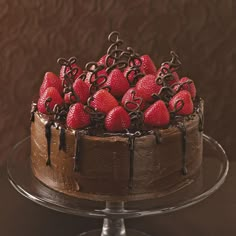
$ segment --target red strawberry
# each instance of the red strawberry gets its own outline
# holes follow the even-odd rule
[[[106,70],[107,69],[103,69],[99,71],[98,71],[97,75],[100,77],[96,82],[96,84],[100,85],[99,87],[105,86],[104,85],[104,84],[106,81],[107,75],[108,77]],[[94,81],[95,83],[95,77],[94,73],[92,76],[92,72],[87,72],[86,79],[85,78],[85,83],[89,85],[90,86]]]
[[[156,93],[157,94],[158,94],[162,86],[157,84],[156,83],[156,77],[153,75],[147,75],[140,79],[136,85],[136,86],[137,97],[141,97],[147,102],[151,102],[155,100],[152,98],[152,94]]]
[[[63,102],[63,100],[59,93],[57,89],[53,87],[48,87],[50,88],[47,88],[39,99],[38,102],[38,108],[39,112],[46,114],[48,114],[48,113],[45,106],[46,100],[50,98],[52,100],[48,103],[50,110],[54,110],[53,109],[56,104],[61,105]]]
[[[87,101],[90,95],[89,86],[83,80],[79,79],[78,79],[74,82],[73,87],[74,91],[78,98],[78,101],[77,99],[73,94],[72,92],[69,92],[64,95],[64,99],[65,103],[70,104],[76,102],[81,102],[83,104],[87,103]]]
[[[129,72],[130,70],[130,67],[126,67],[123,74],[124,74],[125,78],[127,78],[127,79],[131,85],[134,81],[135,71],[133,71]],[[128,71],[129,73],[128,75]]]
[[[148,55],[144,55],[139,58],[142,60],[141,71],[145,74],[149,74],[156,75],[156,69],[157,71],[156,67],[151,59]]]
[[[168,80],[168,85],[170,86],[175,83],[179,81],[179,76],[177,72],[172,70],[173,79],[172,80]],[[162,68],[165,67],[168,69],[169,69],[169,65],[167,64],[165,64],[161,66],[157,71],[157,75],[158,77],[160,73]]]
[[[44,92],[48,87],[52,87],[56,88],[59,93],[62,94],[63,89],[61,80],[58,77],[58,76],[51,72],[46,72],[44,76],[44,79],[42,84],[40,88],[40,95],[41,97]]]
[[[117,101],[107,90],[102,89],[98,91],[93,95],[93,98],[91,102],[90,101],[90,105],[98,111],[105,113],[107,113],[115,107],[118,106],[118,102]]]
[[[107,114],[107,115],[105,119],[105,126],[108,131],[112,132],[116,132],[124,130],[129,128],[131,121],[129,115],[122,106],[118,106],[114,108]]]
[[[177,83],[179,84],[174,85],[173,89],[176,91],[182,90],[186,90],[190,92],[192,98],[195,99],[196,95],[196,89],[195,85],[193,81],[187,77],[182,77],[184,78],[181,78],[179,82]]]
[[[72,92],[69,92],[65,94],[64,97],[64,101],[66,104],[70,104],[76,101],[75,97],[74,96],[73,94],[72,96]]]
[[[181,91],[177,93],[177,94],[173,96],[169,102],[169,107],[170,111],[174,111],[173,112],[177,111],[176,114],[183,115],[188,115],[193,113],[193,103],[191,98],[191,94],[187,91],[185,90],[181,90]]]
[[[110,87],[111,89],[110,93],[114,96],[116,97],[120,97],[124,95],[124,94],[129,88],[129,84],[128,80],[124,77],[123,73],[118,69],[113,69],[115,70],[112,70],[107,79],[107,83],[106,81],[105,85]]]
[[[68,67],[65,68],[65,66],[62,66],[60,70],[60,79],[63,80],[64,80],[65,73],[69,72],[70,70],[70,68]],[[73,70],[73,68],[77,68],[78,70],[76,75],[74,79],[75,81],[83,72],[83,71],[78,65],[74,63],[74,64],[71,65]]]
[[[73,129],[78,129],[83,128],[89,125],[90,123],[90,116],[89,114],[85,112],[84,107],[85,106],[81,103],[77,103],[71,106],[67,115],[67,119],[66,120],[67,126]]]
[[[142,110],[145,108],[145,103],[142,98],[137,97],[136,94],[135,88],[130,88],[124,95],[121,102],[124,107],[125,107],[125,103],[128,109],[132,111],[136,110],[139,105],[139,109]]]
[[[148,125],[156,127],[160,127],[168,125],[170,121],[170,115],[167,108],[165,104],[162,100],[158,100],[147,109],[144,114],[144,123]]]
[[[87,101],[90,95],[89,87],[83,80],[79,79],[78,79],[74,82],[73,87],[75,93],[79,98],[81,103],[85,104]]]
[[[106,63],[106,59],[108,55],[106,53],[105,55],[101,57],[97,63],[99,65],[103,65],[107,67]],[[108,59],[108,64],[109,66],[113,64],[113,59],[111,58]]]

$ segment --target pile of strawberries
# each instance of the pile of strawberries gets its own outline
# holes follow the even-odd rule
[[[109,132],[121,132],[132,127],[132,114],[137,113],[142,114],[141,121],[143,128],[148,129],[154,127],[167,127],[170,123],[171,117],[180,116],[186,116],[192,114],[194,110],[193,102],[196,96],[196,89],[193,81],[186,77],[180,78],[176,71],[171,69],[169,64],[164,62],[158,70],[148,54],[140,57],[142,63],[139,69],[142,76],[136,81],[134,81],[135,72],[129,70],[130,64],[122,69],[116,67],[108,73],[106,61],[108,55],[106,54],[97,62],[97,66],[102,66],[96,75],[89,71],[84,71],[74,62],[71,67],[61,66],[59,77],[50,71],[46,73],[42,84],[40,88],[40,97],[37,104],[38,112],[49,115],[55,111],[55,107],[66,110],[66,125],[73,129],[82,129],[93,125],[91,110],[95,113],[103,114],[102,127]],[[71,69],[75,72],[73,76],[73,81],[64,80],[67,73]],[[94,89],[90,89],[94,84],[94,80],[98,86]],[[112,62],[109,57],[110,63]]]

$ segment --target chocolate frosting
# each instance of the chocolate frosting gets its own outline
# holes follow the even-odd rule
[[[54,189],[76,197],[100,200],[133,200],[150,198],[165,195],[177,190],[194,180],[198,173],[201,165],[202,157],[202,133],[199,129],[202,124],[203,106],[202,99],[198,107],[201,112],[196,110],[190,119],[184,119],[184,126],[171,125],[168,129],[155,129],[149,132],[135,136],[131,134],[120,134],[97,136],[92,136],[83,131],[74,132],[73,130],[65,129],[65,139],[66,144],[64,149],[59,150],[61,139],[61,130],[51,125],[50,124],[51,136],[50,145],[45,135],[45,127],[48,123],[47,116],[43,116],[36,112],[35,115],[35,121],[31,123],[31,148],[32,168],[36,177],[45,184]],[[47,167],[46,163],[50,156],[51,165]]]

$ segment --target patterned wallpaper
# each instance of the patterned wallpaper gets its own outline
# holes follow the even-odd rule
[[[236,149],[236,142],[233,134],[236,129],[235,117],[236,113],[234,94],[236,88],[235,69],[235,62],[236,48],[234,43],[236,38],[236,24],[233,18],[234,0],[228,0],[221,1],[215,0],[139,0],[133,1],[119,0],[49,0],[24,0],[18,1],[0,0],[0,49],[1,53],[0,62],[1,75],[0,96],[1,117],[0,130],[1,134],[0,151],[1,155],[0,162],[4,160],[13,144],[29,134],[29,113],[31,100],[38,90],[44,73],[49,70],[58,73],[59,68],[56,62],[58,57],[64,57],[77,56],[80,65],[84,66],[86,62],[96,60],[105,53],[108,45],[107,36],[112,30],[118,30],[125,42],[141,54],[150,54],[158,66],[165,59],[169,59],[169,50],[175,50],[179,55],[183,64],[182,75],[187,75],[195,80],[199,93],[206,100],[205,117],[205,132],[214,137],[226,148],[231,159],[235,159]]]

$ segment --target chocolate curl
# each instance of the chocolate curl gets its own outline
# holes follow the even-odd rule
[[[119,37],[119,32],[115,31],[114,31],[110,33],[108,37],[108,40],[111,44],[107,51],[106,64],[107,70],[106,68],[107,73],[110,73],[113,69],[118,68],[122,70],[123,69],[126,67],[127,67],[128,63],[127,52],[120,48],[123,44],[124,42]],[[112,63],[109,62],[113,61],[112,62]]]
[[[69,86],[71,87],[74,81],[74,79],[78,72],[78,70],[77,68],[73,68],[72,65],[76,63],[77,59],[76,57],[72,57],[67,60],[64,58],[59,58],[57,61],[58,64],[62,66],[64,66],[64,75],[68,74],[66,75],[68,76],[64,77],[64,80],[66,80],[66,82],[65,84],[63,80],[63,87]],[[67,69],[69,69],[68,73],[67,71],[66,73]]]
[[[90,84],[91,84],[89,90],[91,91],[89,92],[93,94],[97,91],[101,89],[106,89],[110,91],[110,87],[109,86],[105,86],[105,84],[107,81],[107,76],[104,74],[97,75],[99,74],[97,73],[105,68],[103,65],[99,65],[95,62],[90,62],[86,64],[86,70],[91,73],[89,80]]]
[[[78,68],[73,68],[72,65],[76,63],[77,59],[76,57],[72,57],[67,60],[64,58],[59,58],[57,61],[57,63],[64,67],[64,73],[63,88],[63,93],[65,94],[70,92],[70,99],[71,103],[76,102],[80,102],[80,98],[79,97],[75,92],[73,88],[73,84],[76,76],[78,72]],[[79,76],[82,77],[82,76],[83,75]],[[73,96],[73,101],[72,99]]]
[[[132,101],[127,101],[124,103],[124,107],[127,111],[132,112],[140,110],[140,107],[143,101],[144,100],[140,97],[136,97],[135,94],[136,96],[136,92],[134,91],[131,92],[132,97]],[[128,106],[128,104],[132,104],[136,106],[137,107],[135,107],[132,109],[131,110]]]
[[[177,90],[174,91],[177,93],[181,90],[183,86],[187,84],[188,85],[188,89],[190,89],[190,85],[194,82],[190,79],[184,82],[177,82],[171,85],[171,88],[175,88],[173,87],[178,86]]]
[[[141,129],[143,125],[144,116],[142,111],[140,109],[141,103],[142,105],[143,99],[141,97],[137,97],[134,95],[136,95],[135,91],[132,91],[132,101],[126,101],[124,105],[124,108],[129,112],[130,120],[131,118],[131,123],[135,129]],[[134,105],[136,106],[132,109],[131,109],[127,106],[130,104]]]
[[[85,81],[87,73],[87,72],[84,71],[78,78],[84,81]]]
[[[162,66],[169,65],[169,69],[173,72],[179,69],[182,63],[181,62],[179,59],[179,56],[173,51],[170,52],[171,56],[171,60],[166,62],[164,62],[160,65]]]
[[[158,85],[167,86],[168,86],[168,82],[169,82],[175,79],[170,68],[166,67],[167,64],[166,63],[161,66],[161,71],[159,73],[157,79],[156,77],[156,82]]]
[[[53,120],[58,121],[65,121],[66,119],[66,117],[68,112],[68,108],[67,108],[63,105],[61,106],[57,104],[56,103],[54,107],[53,108],[52,110],[49,105],[52,100],[52,98],[50,97],[48,98],[47,98],[44,105],[45,105],[46,110],[48,114],[53,116]]]
[[[139,56],[139,54],[135,53],[133,49],[131,47],[127,47],[126,55],[129,56],[128,63],[129,67],[130,67],[126,74],[126,77],[130,85],[133,86],[137,83],[139,79],[143,77],[144,75],[141,71],[140,69],[142,65],[142,61]],[[134,75],[133,82],[132,82],[128,79],[130,74],[132,74],[130,73],[134,72]]]
[[[163,86],[158,93],[159,94],[154,93],[153,95],[152,93],[152,97],[156,100],[163,100],[167,106],[170,100],[173,96],[174,95],[174,91],[169,87],[167,86]]]
[[[170,53],[172,57],[172,58],[170,62],[170,69],[174,68],[175,70],[179,69],[179,68],[181,65],[182,64],[180,60],[179,61],[179,56],[173,51],[170,52]]]
[[[100,128],[104,126],[105,114],[96,110],[95,108],[91,107],[90,102],[95,98],[91,97],[88,99],[88,103],[84,108],[85,112],[86,112],[90,115],[91,119],[92,126],[93,125],[94,125],[98,128]]]
[[[179,99],[175,102],[174,106],[174,110],[172,111],[170,111],[170,116],[172,117],[176,117],[176,113],[180,111],[183,107],[184,105],[184,101],[182,99]],[[180,105],[177,109],[177,107],[180,103]],[[182,119],[182,116],[178,116],[181,117]]]
[[[171,59],[170,61],[164,62],[161,65],[161,70],[158,75],[156,79],[156,83],[159,85],[168,86],[168,82],[169,82],[175,79],[172,73],[176,71],[181,65],[181,63],[177,54],[173,51],[170,52],[172,58]]]

